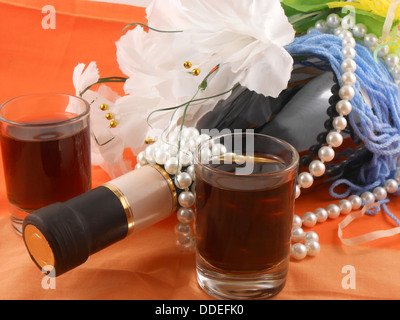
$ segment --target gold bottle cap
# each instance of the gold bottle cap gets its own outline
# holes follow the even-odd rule
[[[46,239],[40,231],[34,226],[29,224],[25,227],[24,232],[24,239],[27,247],[30,253],[34,260],[42,270],[46,266],[54,266],[55,260],[53,252],[49,244]]]

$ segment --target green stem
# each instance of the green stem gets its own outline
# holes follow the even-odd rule
[[[124,27],[121,32],[121,36],[123,35],[124,31],[130,27],[135,25],[139,25],[154,31],[162,33],[179,33],[183,32],[182,30],[170,31],[159,30],[148,26],[148,25],[141,23],[131,23]]]
[[[109,77],[105,78],[101,78],[96,82],[92,84],[83,90],[80,94],[80,96],[84,96],[82,95],[93,86],[97,84],[103,83],[118,82],[126,82],[127,78],[123,77]]]
[[[147,121],[149,121],[149,119],[153,113],[157,112],[168,111],[178,109],[185,106],[190,103],[203,101],[215,98],[226,94],[232,91],[238,86],[239,86],[239,83],[237,83],[230,89],[226,91],[215,95],[202,98],[194,99],[179,105],[171,107],[159,109],[152,111],[147,118]]]

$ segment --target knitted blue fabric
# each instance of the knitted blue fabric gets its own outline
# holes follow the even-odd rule
[[[400,151],[400,115],[399,90],[391,74],[382,59],[374,60],[373,52],[361,42],[357,42],[356,49],[357,54],[354,60],[357,64],[357,69],[355,73],[357,78],[355,89],[356,94],[352,101],[353,111],[349,116],[349,120],[355,132],[365,145],[373,154],[373,160],[364,164],[359,173],[361,184],[356,185],[345,179],[339,179],[332,184],[331,194],[338,198],[343,198],[351,194],[360,194],[365,191],[370,191],[374,188],[385,183],[385,181],[393,175],[397,165],[397,158]],[[296,62],[305,65],[313,65],[317,68],[327,69],[327,65],[336,75],[339,80],[342,74],[341,65],[344,59],[342,52],[342,42],[340,38],[330,34],[323,34],[314,30],[308,34],[297,38],[285,48],[294,58]],[[340,184],[344,184],[348,186],[346,193],[338,194],[333,190]],[[366,92],[371,102],[372,110],[364,101],[360,88]],[[322,66],[311,61],[315,58],[325,63]],[[296,57],[305,57],[305,59],[297,61]]]

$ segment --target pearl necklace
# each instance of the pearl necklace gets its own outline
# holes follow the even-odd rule
[[[199,133],[198,129],[184,127],[180,135],[178,128],[168,135],[167,141],[157,141],[138,154],[136,169],[150,163],[156,163],[162,166],[171,177],[179,191],[177,216],[178,222],[175,228],[178,247],[185,249],[193,249],[195,244],[190,225],[194,218],[192,207],[195,203],[195,178],[193,160],[193,153],[199,144],[211,138],[207,135]],[[316,23],[315,28],[319,32],[331,33],[342,39],[342,52],[344,59],[341,65],[343,73],[340,79],[343,86],[339,90],[340,101],[336,105],[336,110],[339,115],[333,118],[332,124],[333,130],[326,135],[326,144],[318,150],[318,160],[314,160],[308,165],[309,172],[302,172],[298,175],[295,196],[296,200],[301,194],[301,189],[310,188],[314,182],[314,177],[321,177],[326,172],[325,163],[332,161],[335,157],[334,148],[340,147],[344,141],[341,133],[347,126],[347,121],[345,117],[351,113],[352,109],[351,101],[355,94],[354,87],[357,81],[355,73],[357,66],[354,60],[356,53],[354,36],[358,38],[364,38],[364,43],[373,50],[378,42],[378,38],[372,34],[366,34],[367,28],[361,24],[353,25],[349,24],[347,28],[340,27],[340,17],[335,14],[330,14],[326,21],[321,20]],[[365,191],[361,196],[353,195],[346,199],[340,200],[338,204],[331,204],[325,208],[319,208],[312,212],[305,212],[301,219],[297,214],[293,215],[291,257],[297,260],[301,260],[307,256],[315,256],[320,252],[319,235],[313,231],[304,232],[303,227],[312,227],[329,219],[336,219],[340,214],[345,215],[368,204],[386,199],[388,194],[397,192],[400,181],[400,168],[395,175],[395,179],[387,180],[384,187],[376,187],[373,192]],[[389,46],[384,46],[379,49],[378,56],[384,60],[396,81],[400,79],[399,57],[389,53]],[[210,145],[209,156],[224,154],[224,145]],[[178,153],[178,144],[181,148]]]
[[[320,148],[318,152],[319,160],[312,161],[309,166],[309,172],[300,173],[296,187],[296,200],[301,194],[300,188],[308,188],[312,186],[315,177],[321,176],[326,172],[324,163],[333,160],[335,153],[333,149],[342,145],[343,139],[340,132],[347,127],[347,122],[344,117],[352,111],[351,101],[355,94],[353,87],[357,81],[355,73],[357,66],[354,60],[356,53],[355,48],[356,42],[354,37],[363,38],[366,45],[372,49],[378,44],[378,38],[373,34],[367,34],[367,27],[362,24],[355,25],[348,21],[347,28],[340,27],[341,18],[336,14],[330,14],[326,21],[321,20],[316,23],[315,29],[323,33],[332,33],[342,39],[342,52],[344,60],[340,67],[344,73],[341,77],[342,86],[339,92],[340,101],[335,105],[339,116],[333,119],[333,127],[336,131],[331,131],[328,135],[326,141],[328,145]],[[361,196],[353,195],[346,199],[341,200],[338,204],[329,204],[326,209],[320,207],[313,212],[305,212],[301,218],[295,214],[293,218],[291,257],[297,260],[303,259],[307,256],[315,256],[320,252],[319,237],[314,231],[303,232],[302,226],[312,227],[319,223],[325,222],[328,218],[335,219],[341,214],[346,215],[362,206],[386,199],[388,194],[397,192],[400,181],[400,168],[395,175],[395,179],[388,179],[383,187],[376,187],[373,192],[367,191],[361,194]],[[378,52],[378,56],[383,59],[397,83],[400,78],[399,56],[389,53],[389,45],[384,45]]]

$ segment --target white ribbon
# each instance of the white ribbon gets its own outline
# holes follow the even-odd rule
[[[395,17],[396,13],[397,7],[400,3],[400,0],[395,0],[389,5],[387,16],[384,23],[382,35],[382,39],[386,39],[390,34]]]
[[[343,244],[350,246],[355,246],[359,245],[378,239],[386,237],[390,237],[400,233],[400,227],[396,227],[391,229],[385,230],[381,230],[375,231],[358,236],[352,238],[346,239],[343,238],[343,230],[352,222],[356,219],[363,216],[367,210],[373,207],[380,208],[380,204],[374,203],[370,204],[364,206],[362,210],[354,212],[348,215],[343,221],[339,223],[338,228],[338,235]]]

